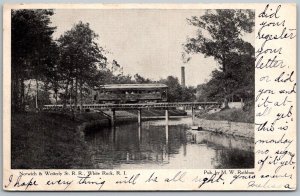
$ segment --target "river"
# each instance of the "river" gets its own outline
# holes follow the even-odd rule
[[[254,143],[253,139],[247,139],[223,135],[206,131],[197,131],[188,129],[192,124],[191,118],[181,118],[177,119],[170,119],[167,127],[164,120],[154,120],[142,122],[142,126],[138,126],[138,124],[134,123],[119,125],[114,128],[98,128],[85,135],[85,139],[91,151],[93,167],[99,169],[218,169],[241,168],[254,168]]]

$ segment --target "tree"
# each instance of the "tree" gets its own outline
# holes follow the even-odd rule
[[[120,69],[121,69],[121,65],[115,60],[113,60],[112,63],[111,71],[114,72]]]
[[[181,99],[180,101],[184,102],[195,101],[196,99],[196,89],[194,87],[190,86],[188,87],[181,87],[182,89]]]
[[[151,83],[154,82],[150,80],[150,79],[142,77],[141,75],[137,74],[134,75],[135,82],[139,84],[147,83]]]
[[[60,70],[59,69],[59,50],[58,46],[56,42],[53,42],[49,48],[48,52],[51,53],[46,60],[48,65],[52,65],[53,66],[49,66],[47,70],[45,70],[46,75],[45,80],[45,86],[47,86],[47,88],[45,90],[46,92],[48,87],[47,84],[48,84],[50,89],[52,89],[54,93],[55,103],[56,105],[58,101],[58,95],[59,91],[61,88],[62,87],[61,82],[63,78],[63,76]]]
[[[46,62],[48,57],[52,55],[47,52],[53,41],[51,36],[56,28],[50,26],[51,22],[49,16],[53,15],[53,11],[41,9],[36,10],[24,9],[19,10],[12,10],[11,15],[11,54],[12,62],[11,60],[12,82],[12,110],[15,111],[25,110],[24,81],[28,79],[36,79],[36,102],[37,104],[38,92],[38,80],[41,80],[45,75],[45,71],[47,68]]]
[[[58,39],[60,50],[60,70],[64,73],[64,77],[66,82],[65,87],[65,105],[69,93],[71,98],[74,97],[75,108],[77,108],[78,90],[79,86],[80,107],[80,111],[82,111],[83,101],[83,87],[93,85],[93,82],[96,77],[98,68],[106,64],[107,59],[103,54],[103,48],[99,47],[95,40],[98,38],[98,35],[94,33],[94,31],[90,29],[89,23],[78,22],[80,23],[74,25],[72,29],[66,32]],[[70,94],[68,91],[70,85]],[[73,90],[75,94],[73,97]]]
[[[162,79],[158,82],[161,83],[166,84],[168,87],[168,101],[171,102],[177,102],[190,101],[194,101],[196,97],[195,96],[196,91],[195,90],[193,87],[182,87],[179,82],[177,77],[172,76],[168,76],[166,79]]]
[[[188,20],[189,24],[198,27],[198,32],[196,38],[188,38],[187,42],[184,46],[186,52],[192,54],[202,53],[206,57],[213,57],[220,64],[220,73],[216,72],[212,74],[221,81],[214,81],[210,82],[214,84],[217,82],[220,86],[214,86],[220,90],[218,95],[223,94],[224,98],[225,107],[228,106],[228,97],[236,86],[239,80],[236,80],[240,70],[236,70],[242,67],[246,69],[250,69],[251,73],[254,73],[254,67],[252,63],[254,58],[254,47],[249,43],[243,40],[242,37],[244,33],[251,33],[254,29],[254,19],[255,13],[251,10],[235,10],[231,9],[225,10],[219,9],[221,10],[209,10],[203,15],[199,17],[194,16]],[[252,87],[255,83],[251,83]],[[216,80],[216,78],[212,79]]]
[[[168,100],[169,102],[173,102],[180,101],[181,93],[181,85],[180,85],[177,77],[172,76],[168,76],[166,79],[162,79],[158,82],[161,83],[162,83],[168,86]]]

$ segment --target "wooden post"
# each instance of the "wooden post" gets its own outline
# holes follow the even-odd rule
[[[165,127],[166,141],[167,145],[168,143],[168,131],[169,133],[168,128],[168,124],[167,123]]]
[[[141,126],[141,121],[142,123],[141,114],[142,116],[141,112],[141,109],[139,109],[138,112],[138,125]]]
[[[141,139],[141,130],[142,132],[141,128],[142,130],[141,126],[138,126],[138,140],[140,145]]]
[[[167,109],[166,108],[165,112],[166,126],[165,124],[166,128],[165,132],[166,136],[166,143],[168,143],[168,128],[169,114]]]
[[[111,123],[111,126],[114,127],[115,125],[115,109],[112,109]]]
[[[169,114],[167,108],[165,111],[165,115],[166,125],[168,125],[169,118]]]

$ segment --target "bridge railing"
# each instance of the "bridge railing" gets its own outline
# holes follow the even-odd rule
[[[162,103],[146,103],[126,104],[85,104],[83,105],[83,109],[133,109],[154,108],[162,108],[181,107],[197,107],[202,106],[200,107],[215,106],[220,107],[222,103],[216,102],[164,102]],[[57,109],[59,110],[64,108],[63,105],[44,105],[43,109],[46,110],[53,110]],[[66,105],[65,109],[76,109],[74,105]],[[78,104],[77,109],[81,108]]]

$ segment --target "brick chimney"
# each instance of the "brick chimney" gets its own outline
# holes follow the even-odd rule
[[[181,68],[181,86],[184,87],[185,87],[185,68],[183,65]]]

